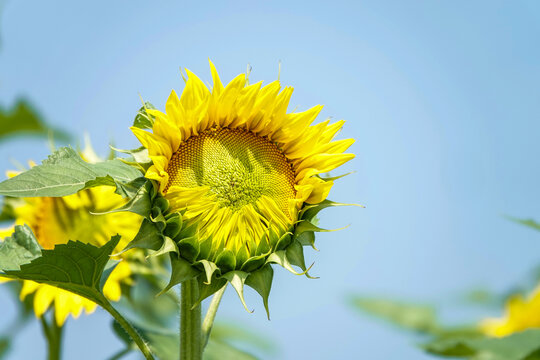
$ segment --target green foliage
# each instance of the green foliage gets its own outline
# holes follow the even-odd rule
[[[526,360],[539,359],[538,354],[540,350],[540,330],[536,329],[532,329],[502,338],[491,338],[483,337],[477,338],[463,337],[435,340],[423,346],[425,350],[433,354],[444,356],[462,357],[466,357],[473,360]]]
[[[18,100],[11,110],[0,108],[0,141],[12,136],[21,135],[30,135],[47,136],[52,135],[56,140],[66,141],[70,139],[70,136],[64,131],[52,128],[45,123],[41,117],[26,100]]]
[[[353,305],[359,309],[367,313],[387,321],[400,327],[418,332],[430,334],[437,334],[439,330],[440,326],[436,317],[435,311],[432,307],[421,305],[409,304],[383,299],[379,299],[355,297],[352,300]]]
[[[85,162],[76,151],[69,147],[65,147],[57,150],[39,165],[10,179],[0,183],[0,195],[16,197],[53,197],[70,195],[89,187],[104,185],[111,185],[119,187],[125,191],[125,186],[141,176],[141,172],[135,168],[126,164],[119,160],[111,160],[94,164]]]
[[[27,225],[22,226],[17,225],[12,236],[5,238],[4,241],[0,242],[0,269],[5,270],[19,270],[21,265],[28,263],[41,255],[41,249],[33,233]]]
[[[120,236],[113,236],[107,244],[100,248],[77,241],[70,241],[66,244],[57,245],[53,250],[41,250],[41,257],[36,257],[29,263],[21,262],[15,265],[20,266],[20,270],[9,270],[13,267],[2,267],[5,276],[17,279],[31,280],[58,287],[82,296],[102,305],[107,302],[101,292],[101,277],[109,258],[114,248],[118,243]],[[21,237],[27,236],[26,240],[15,243],[12,247],[18,247],[17,254],[27,250],[28,244],[32,247],[37,245],[34,236],[30,237],[27,232],[23,233],[19,232]],[[0,264],[6,264],[6,258],[16,250],[6,253],[0,253]],[[22,257],[23,261],[27,259]]]
[[[521,219],[510,217],[508,217],[508,219],[515,222],[529,227],[540,231],[540,223],[539,223],[532,219]]]

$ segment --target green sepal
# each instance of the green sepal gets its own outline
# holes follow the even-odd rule
[[[289,260],[290,264],[298,267],[305,272],[306,277],[313,279],[318,279],[318,277],[314,277],[310,276],[306,267],[305,262],[303,247],[299,242],[295,240],[291,244],[286,250],[286,258]]]
[[[308,205],[303,208],[299,213],[299,218],[301,219],[310,221],[322,210],[329,207],[344,206],[356,206],[363,207],[362,205],[354,204],[337,203],[327,199],[318,204]]]
[[[222,272],[223,273],[229,272],[235,270],[236,266],[236,255],[229,249],[225,249],[219,253],[215,262],[217,266]]]
[[[292,233],[288,232],[286,232],[281,236],[277,242],[275,250],[276,249],[277,251],[286,249],[291,243],[292,239]]]
[[[228,280],[236,291],[246,311],[251,312],[252,314],[253,310],[249,310],[246,304],[243,293],[244,287],[245,282],[249,275],[248,273],[241,271],[232,271],[225,273],[222,277]]]
[[[267,235],[263,235],[260,240],[256,250],[257,255],[258,254],[266,254],[270,253],[271,249],[271,247],[269,243]]]
[[[195,308],[201,302],[208,297],[212,295],[218,291],[227,284],[227,279],[213,275],[212,279],[211,279],[210,283],[206,283],[200,276],[198,277],[199,293],[199,298],[192,307]]]
[[[303,246],[311,246],[314,250],[319,251],[316,247],[315,244],[315,235],[313,231],[306,231],[297,236],[296,241],[297,241]]]
[[[184,238],[193,237],[197,235],[197,229],[198,225],[195,221],[194,223],[192,223],[187,226],[183,226],[182,230],[180,232],[177,237],[182,238]]]
[[[326,177],[318,175],[316,176],[322,180],[327,181],[334,181],[349,175],[355,173],[354,171],[340,175],[331,177]]]
[[[166,212],[168,210],[169,206],[169,201],[165,198],[160,196],[155,199],[153,205],[159,207],[162,213]]]
[[[259,293],[263,300],[263,302],[267,315],[269,321],[270,317],[269,309],[268,300],[272,284],[273,276],[273,270],[270,264],[265,265],[265,266],[254,272],[250,273],[249,277],[246,279],[245,284],[249,286]]]
[[[153,128],[154,120],[154,116],[150,115],[147,111],[149,109],[155,109],[155,107],[149,102],[144,102],[143,105],[138,111],[133,123],[133,126],[138,128],[145,129],[151,129]]]
[[[173,239],[175,239],[181,231],[183,222],[181,217],[180,214],[176,213],[172,213],[165,217],[166,219],[166,226],[164,230],[164,235],[168,236]]]
[[[295,238],[302,234],[302,233],[310,231],[311,232],[332,232],[342,230],[348,227],[349,225],[346,226],[341,228],[335,229],[324,229],[319,227],[315,225],[310,221],[304,220],[300,220],[296,226],[294,236],[295,234]]]
[[[197,264],[201,264],[203,266],[205,275],[206,275],[206,280],[205,284],[210,284],[215,273],[217,270],[219,273],[219,269],[215,263],[207,260],[201,260],[197,262]]]
[[[123,149],[119,149],[112,146],[109,147],[113,150],[113,151],[125,154],[131,155],[135,163],[146,163],[151,162],[151,160],[149,156],[148,151],[144,146],[139,147],[139,148],[127,150]],[[122,160],[126,161],[124,160],[126,159],[121,159]]]
[[[92,214],[97,215],[109,214],[110,213],[127,211],[146,217],[150,215],[152,205],[150,195],[149,193],[152,186],[150,182],[143,178],[141,178],[145,180],[143,184],[137,189],[134,195],[130,196],[127,192],[125,187],[123,191],[126,196],[119,194],[125,197],[130,197],[129,201],[123,205],[118,208],[108,211],[99,213],[97,212],[92,212]],[[116,189],[122,188],[120,185]]]
[[[198,259],[208,259],[211,251],[212,249],[212,238],[210,237],[200,242],[200,247],[199,252]]]
[[[175,241],[171,239],[171,238],[167,236],[163,236],[163,243],[160,249],[153,253],[148,256],[149,257],[155,257],[160,256],[164,254],[172,252],[178,254],[179,252],[179,248]]]
[[[266,254],[262,254],[264,255],[255,256],[250,258],[241,266],[240,270],[250,273],[264,265],[266,258]]]
[[[129,242],[126,246],[120,253],[120,254],[125,252],[131,249],[136,248],[148,249],[157,251],[163,246],[164,240],[163,236],[157,227],[155,223],[148,219],[144,218],[137,234],[132,241]]]
[[[153,206],[151,210],[150,218],[152,222],[154,222],[160,232],[163,232],[166,226],[166,220],[164,216],[160,207],[158,206]]]
[[[26,225],[16,225],[14,231],[11,236],[6,238],[0,242],[0,269],[7,270],[19,270],[22,264],[30,263],[33,260],[41,255],[41,248],[30,228]]]
[[[266,262],[267,264],[271,263],[275,263],[281,266],[290,272],[296,275],[304,275],[310,270],[313,265],[313,264],[308,268],[302,272],[300,273],[294,270],[291,265],[292,265],[287,257],[286,252],[287,251],[281,250],[273,253],[267,258]]]
[[[185,281],[194,278],[201,273],[193,267],[189,262],[179,256],[177,253],[172,252],[170,253],[171,269],[171,275],[170,280],[168,284],[157,296],[159,296],[163,294],[172,288],[172,287]]]
[[[197,237],[192,236],[185,238],[181,239],[178,243],[178,248],[180,256],[184,257],[187,260],[191,262],[195,262],[199,253],[200,249],[200,245]]]
[[[235,255],[236,260],[236,264],[235,269],[240,269],[243,265],[250,257],[249,251],[246,245],[242,243],[242,245]]]

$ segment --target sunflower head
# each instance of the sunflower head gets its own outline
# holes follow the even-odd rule
[[[313,232],[319,230],[312,222],[319,209],[336,204],[326,200],[333,183],[333,179],[325,179],[320,175],[335,169],[355,156],[344,152],[355,140],[332,140],[343,126],[344,120],[331,124],[328,120],[312,125],[323,106],[318,105],[304,112],[286,112],[293,89],[289,87],[282,88],[278,80],[264,86],[260,82],[249,86],[245,74],[238,75],[227,86],[223,85],[214,66],[210,62],[213,84],[211,90],[195,75],[189,71],[185,87],[180,97],[173,91],[167,101],[164,112],[153,109],[144,109],[149,121],[147,127],[135,126],[131,129],[147,151],[151,163],[144,176],[154,181],[157,194],[150,220],[157,224],[162,216],[160,228],[169,247],[182,262],[187,262],[197,272],[203,273],[201,287],[233,279],[232,284],[252,284],[260,272],[268,272],[269,263],[277,263],[293,271],[292,265],[298,266],[307,273],[303,258],[302,245],[313,245]]]

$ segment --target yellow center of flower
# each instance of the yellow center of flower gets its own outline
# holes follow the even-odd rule
[[[289,214],[288,209],[288,201],[296,196],[294,186],[295,176],[291,166],[287,159],[275,144],[263,137],[258,136],[248,131],[240,129],[219,128],[205,131],[186,140],[172,156],[167,169],[169,180],[165,192],[172,186],[188,187],[207,186],[219,204],[232,210],[236,211],[249,204],[254,204],[263,196],[267,196],[275,201],[278,206],[285,214]]]

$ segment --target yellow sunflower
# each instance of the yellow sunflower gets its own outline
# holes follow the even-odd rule
[[[505,308],[505,315],[501,318],[492,318],[484,320],[481,324],[482,331],[487,335],[497,337],[503,337],[532,328],[540,328],[540,287],[537,287],[529,296],[525,298],[521,295],[513,295],[507,302]]]
[[[77,240],[99,246],[103,245],[114,235],[118,234],[123,235],[117,249],[122,249],[135,235],[140,225],[142,218],[136,214],[115,212],[102,215],[94,215],[90,213],[102,213],[118,207],[125,202],[120,195],[114,193],[114,187],[102,186],[81,191],[77,194],[61,197],[28,198],[20,199],[14,209],[16,220],[14,225],[27,224],[33,231],[40,245],[45,249],[53,249],[55,245],[64,244],[71,240]],[[61,326],[70,314],[76,319],[84,309],[88,313],[94,312],[96,304],[78,295],[52,286],[25,280],[20,296],[22,300],[30,294],[34,293],[34,311],[37,317],[41,317],[54,303],[56,323]],[[103,290],[106,297],[114,301],[118,301],[121,295],[121,283],[129,284],[131,271],[127,261],[121,261],[111,274],[106,283]],[[0,230],[0,239],[11,235],[14,229],[12,228]]]
[[[144,176],[158,182],[159,192],[169,203],[168,211],[180,213],[184,224],[195,228],[199,243],[212,243],[207,252],[202,250],[197,259],[215,260],[225,251],[235,254],[237,270],[248,259],[266,253],[275,246],[280,236],[290,231],[299,220],[299,214],[305,205],[318,204],[326,199],[333,184],[331,180],[323,179],[319,175],[333,170],[353,158],[353,154],[343,153],[354,143],[353,139],[332,141],[345,122],[341,121],[330,124],[329,119],[312,126],[322,108],[319,104],[306,111],[286,113],[293,90],[290,86],[282,88],[278,80],[263,86],[261,82],[249,85],[245,74],[239,75],[224,87],[214,66],[210,61],[213,84],[211,90],[195,75],[187,70],[188,78],[180,98],[173,90],[166,103],[165,112],[148,109],[147,113],[153,117],[152,132],[136,127],[130,128],[147,150],[153,163]]]

